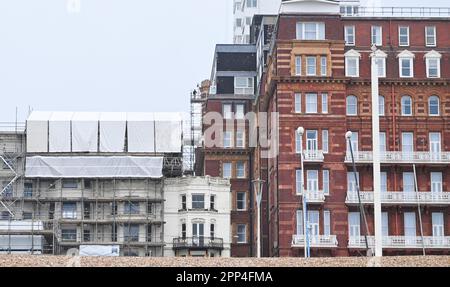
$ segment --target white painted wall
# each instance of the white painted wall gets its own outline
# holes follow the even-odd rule
[[[228,180],[208,177],[187,177],[185,178],[166,179],[164,185],[164,196],[165,200],[164,213],[164,219],[166,223],[164,227],[164,240],[166,244],[164,254],[166,256],[176,256],[172,248],[174,238],[181,237],[181,226],[184,221],[186,224],[186,237],[192,237],[192,223],[196,221],[200,221],[204,223],[204,237],[210,237],[210,225],[213,221],[215,225],[215,238],[223,238],[224,246],[222,253],[222,257],[230,257],[231,229],[231,198],[230,185]],[[215,195],[215,209],[218,211],[203,211],[189,210],[192,206],[192,194],[205,194],[205,208],[209,208],[210,204],[209,200],[211,195]],[[185,193],[187,200],[187,211],[180,211],[182,206],[181,197]]]

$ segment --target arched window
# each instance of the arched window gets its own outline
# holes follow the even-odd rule
[[[385,114],[385,100],[384,96],[379,96],[379,114],[380,116],[384,116]]]
[[[432,96],[430,97],[429,98],[428,104],[429,108],[429,115],[436,116],[438,116],[440,112],[439,105],[439,97],[436,96]]]
[[[411,116],[412,114],[412,98],[409,96],[403,96],[401,99],[402,116]]]
[[[349,115],[357,115],[358,108],[357,107],[357,100],[356,96],[350,95],[352,96],[347,96],[346,103],[346,114]]]

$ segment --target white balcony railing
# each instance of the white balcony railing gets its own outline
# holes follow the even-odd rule
[[[323,162],[324,160],[324,154],[322,150],[304,150],[303,153],[305,162]]]
[[[382,236],[382,242],[383,248],[423,248],[422,237],[418,236]],[[424,236],[423,241],[425,248],[450,249],[450,236],[443,236],[439,237],[435,236]],[[349,238],[348,245],[349,248],[365,248],[365,236],[355,236]],[[374,236],[368,236],[368,243],[369,247],[374,247]]]
[[[450,205],[450,192],[425,192],[421,191],[417,193],[415,192],[395,192],[390,191],[386,192],[381,192],[381,200],[382,204],[417,204],[417,203],[433,205],[433,204],[440,205]],[[374,198],[373,192],[365,191],[360,192],[361,202],[368,204],[373,204]],[[357,192],[349,191],[351,192],[347,192],[346,203],[349,204],[359,204]]]
[[[397,152],[388,151],[386,152],[380,152],[380,159],[381,163],[418,163],[441,164],[446,164],[450,163],[450,152],[401,152],[403,151]],[[370,151],[355,151],[354,153],[355,163],[372,163],[373,159],[372,152]],[[346,163],[351,163],[352,159],[351,154],[348,152],[345,159]]]
[[[338,246],[338,242],[336,236],[337,235],[317,235],[315,236],[309,236],[310,247],[317,248],[333,248]],[[303,235],[293,235],[292,243],[292,247],[304,247],[305,243],[305,236]]]
[[[304,192],[304,193],[306,197],[307,203],[323,203],[325,200],[325,193],[321,190],[320,190],[308,191],[308,190]],[[300,195],[302,195],[301,193]]]
[[[450,17],[450,7],[360,7],[362,6],[356,7],[349,12],[344,5],[341,10],[341,16],[346,17],[405,17],[422,18],[445,17],[445,18]]]

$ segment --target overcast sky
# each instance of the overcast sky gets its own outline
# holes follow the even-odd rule
[[[189,111],[189,93],[202,79],[209,78],[215,43],[229,43],[232,38],[232,0],[80,0],[80,9],[68,9],[67,2],[75,0],[0,0],[0,121],[14,121],[16,106],[19,110],[19,120],[24,120],[29,106],[35,110],[92,111]],[[395,0],[395,6],[420,6],[424,2],[417,0]],[[429,0],[427,6],[450,6],[448,0]],[[384,0],[383,6],[391,6],[393,1]]]

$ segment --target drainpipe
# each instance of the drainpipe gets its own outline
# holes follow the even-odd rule
[[[255,209],[254,208],[254,199],[252,185],[252,181],[254,177],[253,167],[252,158],[252,152],[250,148],[249,159],[249,190],[250,204],[251,208],[249,216],[250,218],[250,252],[251,256],[254,256],[254,229],[253,214]]]

